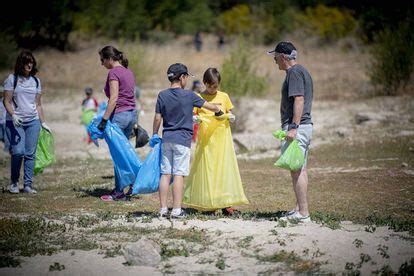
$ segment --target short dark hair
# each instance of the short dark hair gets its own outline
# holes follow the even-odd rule
[[[31,69],[30,76],[35,76],[38,71],[37,67],[37,63],[36,60],[33,55],[32,52],[25,50],[19,54],[19,55],[16,60],[14,71],[15,75],[24,75],[24,67],[27,63],[32,62],[33,64],[32,71]]]
[[[203,78],[203,82],[208,84],[212,84],[216,83],[219,84],[221,80],[221,77],[219,71],[215,68],[208,68],[204,73]]]

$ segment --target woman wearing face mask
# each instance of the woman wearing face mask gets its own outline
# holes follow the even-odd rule
[[[43,111],[41,101],[41,84],[39,79],[35,76],[38,70],[36,60],[30,51],[23,51],[17,58],[14,69],[14,74],[10,74],[4,83],[4,88],[5,92],[4,99],[4,105],[7,111],[6,122],[6,134],[10,143],[11,163],[11,181],[8,191],[15,194],[20,192],[19,188],[20,168],[24,163],[24,185],[23,192],[33,194],[37,193],[33,186],[33,180],[36,151],[40,129],[42,127],[48,131],[51,131],[44,121]]]

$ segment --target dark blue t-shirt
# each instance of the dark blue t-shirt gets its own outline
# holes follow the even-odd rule
[[[202,107],[206,101],[192,91],[179,88],[170,88],[160,92],[158,95],[155,112],[160,113],[163,119],[163,142],[176,143],[187,147],[191,147],[191,141],[193,133],[193,123],[192,119],[193,113],[193,107]]]

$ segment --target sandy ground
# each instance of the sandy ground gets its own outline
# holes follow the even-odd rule
[[[413,238],[407,233],[396,233],[384,227],[379,227],[372,233],[365,231],[366,226],[343,222],[342,229],[333,230],[315,223],[299,224],[281,228],[276,221],[261,221],[221,219],[208,221],[192,220],[185,222],[174,222],[174,227],[206,229],[214,242],[206,251],[195,256],[183,257],[174,257],[162,262],[158,267],[143,267],[125,266],[123,255],[112,258],[104,258],[98,250],[90,251],[69,251],[47,256],[37,256],[29,258],[22,258],[22,268],[0,268],[0,275],[46,275],[50,274],[71,275],[129,275],[133,274],[148,275],[162,274],[168,262],[169,270],[178,273],[207,273],[256,274],[260,272],[288,273],[289,269],[284,264],[259,261],[255,255],[267,256],[283,250],[293,252],[305,260],[317,261],[321,263],[320,271],[338,273],[344,272],[346,263],[351,262],[356,265],[361,262],[361,254],[369,255],[370,260],[363,263],[359,269],[362,274],[369,274],[387,264],[396,272],[402,264],[414,257]],[[313,112],[315,126],[312,147],[349,139],[355,141],[371,139],[373,134],[377,139],[389,135],[405,136],[414,134],[412,122],[414,103],[411,98],[394,97],[392,98],[377,98],[350,105],[339,102],[314,102]],[[69,101],[44,102],[47,118],[54,118],[47,121],[55,135],[56,157],[60,159],[69,158],[111,158],[105,142],[101,141],[99,148],[85,143],[86,131],[80,124],[80,109],[77,102]],[[262,136],[271,137],[271,132],[279,128],[279,115],[278,102],[267,99],[251,99],[243,103],[243,108],[248,112],[246,133]],[[239,154],[240,158],[252,158],[275,157],[278,150],[273,145],[259,152]],[[142,126],[148,130],[151,135],[153,113],[147,111],[141,122]],[[355,115],[362,112],[369,115],[371,119],[361,124],[355,124]],[[221,252],[224,257],[226,266],[223,271],[213,265]],[[252,242],[245,248],[240,248],[236,243],[247,236],[253,236]],[[144,227],[170,226],[170,222],[155,220]],[[49,268],[55,262],[65,265],[65,270],[49,272]],[[378,248],[386,245],[388,258],[381,255]],[[146,104],[151,107],[155,104],[155,98],[146,98]],[[138,149],[138,154],[143,158],[149,148]],[[354,243],[357,238],[363,242],[359,249]],[[404,125],[403,131],[393,132],[399,125]],[[202,263],[202,258],[214,260],[213,263]],[[376,132],[376,126],[381,126],[381,130]],[[219,236],[215,236],[218,231],[223,233]],[[341,168],[326,168],[332,170]],[[389,123],[384,125],[385,119]]]
[[[124,256],[118,256],[106,259],[100,250],[86,251],[68,251],[48,256],[37,256],[29,258],[21,258],[22,263],[20,268],[0,268],[1,275],[44,275],[48,274],[69,275],[131,275],[131,273],[143,275],[157,275],[167,271],[180,274],[211,273],[225,273],[247,275],[256,274],[261,272],[280,273],[294,273],[282,263],[260,261],[257,256],[269,256],[283,250],[287,252],[293,252],[302,259],[306,261],[322,263],[318,271],[325,273],[332,273],[339,274],[345,271],[345,265],[349,262],[362,267],[358,268],[363,276],[380,269],[385,265],[389,265],[393,271],[398,271],[402,263],[410,260],[414,255],[413,239],[406,233],[402,232],[396,233],[384,227],[378,227],[374,233],[365,231],[366,226],[343,222],[341,230],[333,230],[315,223],[297,224],[289,224],[285,227],[280,226],[276,221],[259,220],[255,221],[236,219],[202,220],[174,221],[173,227],[180,229],[205,229],[212,242],[205,251],[188,257],[180,256],[173,257],[163,261],[157,267],[133,266],[126,266]],[[167,220],[154,219],[151,224],[133,223],[128,223],[120,221],[111,221],[113,225],[125,225],[143,227],[170,227],[171,223]],[[65,266],[65,270],[49,272],[49,266],[56,262]],[[221,252],[225,263],[225,269],[221,270],[214,265]],[[251,241],[241,245],[240,242],[243,238],[251,236]],[[357,248],[355,240],[361,240],[361,246]],[[381,255],[380,247],[385,249],[386,255]],[[368,261],[361,263],[361,255]]]

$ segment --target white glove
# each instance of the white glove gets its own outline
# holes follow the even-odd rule
[[[13,114],[12,117],[13,121],[13,125],[16,127],[18,127],[22,125],[23,121],[21,117],[15,114]]]
[[[230,123],[234,123],[236,118],[236,116],[235,115],[231,113],[230,115],[229,113],[229,121]]]
[[[201,121],[200,117],[197,115],[193,115],[193,122],[196,123],[200,123]]]
[[[46,131],[51,132],[51,130],[49,126],[44,122],[40,125],[46,130]]]

